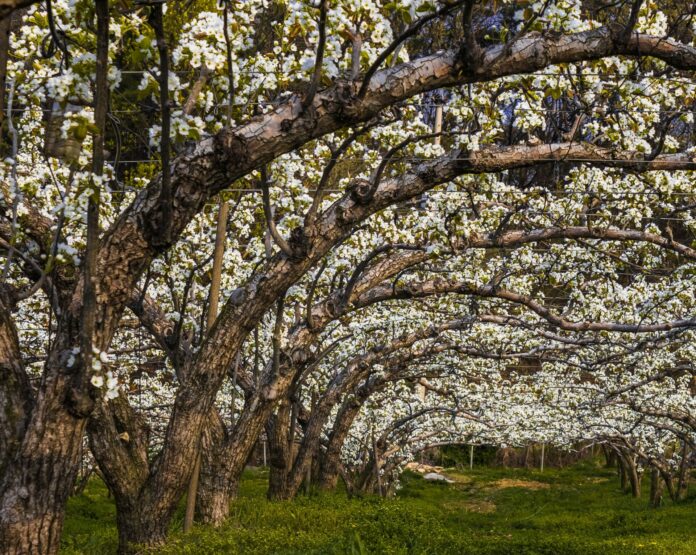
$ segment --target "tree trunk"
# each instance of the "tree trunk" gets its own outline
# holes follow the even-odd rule
[[[40,398],[22,442],[21,448],[7,465],[0,487],[0,550],[4,555],[37,553],[50,554],[58,552],[66,502],[72,490],[78,469],[78,462],[86,419],[72,416],[59,401],[62,388],[55,382]]]
[[[227,473],[222,471],[226,454],[224,447],[228,439],[227,433],[224,422],[219,412],[215,409],[210,413],[209,421],[203,432],[201,448],[201,462],[195,509],[200,522],[216,526],[223,522],[229,513],[229,508],[232,490],[236,491],[236,483],[234,487],[226,481]]]
[[[340,469],[340,454],[353,422],[360,410],[361,404],[355,400],[344,402],[336,417],[332,430],[329,436],[329,440],[325,454],[323,458],[319,474],[319,488],[323,490],[331,490],[336,488],[338,481]]]
[[[612,468],[616,466],[616,456],[612,449],[604,444],[601,444],[602,450],[605,457],[605,468]]]
[[[5,466],[10,463],[16,453],[21,447],[21,442],[26,429],[34,400],[30,383],[23,364],[17,333],[12,316],[3,301],[0,288],[0,377],[0,443],[0,476],[4,475]]]
[[[63,411],[55,411],[41,423],[30,425],[21,451],[8,467],[0,486],[0,544],[3,554],[58,553],[66,501],[70,495],[77,471],[77,464],[85,421],[77,419]],[[51,433],[43,435],[44,425],[51,426]]]
[[[213,460],[205,457],[202,466],[202,473],[215,479],[211,481],[207,478],[203,478],[199,487],[200,500],[198,508],[202,521],[211,524],[218,525],[229,516],[230,501],[236,497],[242,473],[265,424],[268,422],[278,398],[274,395],[269,397],[265,392],[266,388],[262,386],[247,402],[247,406],[242,412],[227,440],[219,448]],[[282,377],[274,381],[275,390],[279,396],[289,388],[290,377]],[[208,490],[204,493],[200,493],[204,489]]]
[[[664,484],[667,488],[668,493],[670,498],[673,502],[677,501],[677,492],[675,488],[674,481],[671,474],[667,468],[663,467],[658,467],[660,473],[662,477]]]
[[[625,464],[625,471],[628,476],[628,481],[629,479],[631,493],[634,498],[639,498],[641,493],[641,478],[637,470],[634,458],[629,454],[625,454],[624,458]]]
[[[272,500],[283,500],[288,498],[288,474],[291,466],[292,446],[288,432],[290,427],[291,413],[291,408],[288,400],[283,400],[278,408],[277,414],[270,417],[267,427],[267,433],[269,444],[269,485],[267,493],[267,497]]]
[[[232,477],[228,479],[228,473],[216,471],[222,466],[219,461],[208,458],[207,465],[202,459],[200,479],[196,503],[196,509],[200,522],[215,526],[222,524],[229,514],[230,504],[238,488],[239,477]],[[217,458],[225,454],[218,451],[217,455],[208,455]]]
[[[661,506],[662,502],[662,497],[663,483],[658,468],[653,467],[651,471],[650,503],[650,506],[654,508]]]
[[[689,466],[690,452],[687,444],[685,441],[684,443],[681,456],[678,478],[678,482],[676,490],[676,500],[681,501],[686,499],[688,491],[688,486],[690,474],[689,470],[690,470]]]
[[[58,551],[66,501],[71,493],[78,469],[86,417],[93,405],[92,398],[75,391],[75,381],[83,375],[81,361],[75,361],[71,368],[65,368],[66,354],[77,342],[75,331],[75,321],[66,313],[46,364],[44,379],[34,405],[23,369],[18,364],[9,364],[13,358],[18,363],[12,349],[18,348],[8,314],[0,302],[0,364],[3,375],[16,379],[3,379],[0,385],[0,437],[6,438],[4,447],[9,451],[0,454],[0,467],[4,468],[0,482],[0,550],[3,554],[26,553],[54,553]]]
[[[307,478],[308,472],[311,472],[312,463],[315,458],[318,451],[321,439],[321,433],[330,415],[331,410],[334,405],[334,397],[322,399],[312,412],[310,419],[306,427],[304,436],[290,474],[287,485],[287,494],[289,498],[295,497],[301,488],[303,480]]]
[[[148,503],[139,502],[122,504],[117,498],[117,523],[119,539],[119,545],[118,552],[123,555],[140,553],[145,548],[160,546],[166,541],[170,516],[163,512],[153,512]]]
[[[620,486],[622,491],[625,492],[629,489],[628,480],[628,475],[627,466],[622,456],[617,456],[618,465],[618,469],[620,481]]]

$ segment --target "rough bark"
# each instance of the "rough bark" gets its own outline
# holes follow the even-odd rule
[[[218,411],[214,410],[209,417],[209,421],[203,432],[201,443],[201,463],[199,481],[196,502],[196,513],[200,522],[215,525],[220,524],[229,513],[229,507],[231,500],[231,491],[236,488],[236,484],[233,486],[226,481],[229,477],[218,471],[222,465],[221,457],[227,456],[221,448],[227,441],[227,431],[223,420]],[[235,476],[237,480],[242,476]]]
[[[326,451],[323,457],[319,475],[319,488],[326,490],[335,489],[338,482],[340,467],[340,456],[342,448],[348,436],[351,427],[369,393],[366,388],[360,388],[353,397],[344,401],[336,416],[332,429],[330,433]]]
[[[0,297],[0,475],[4,474],[5,466],[19,448],[33,403],[33,393],[22,360],[17,333],[12,316]]]
[[[278,406],[277,413],[270,418],[266,428],[268,440],[269,456],[269,484],[267,496],[270,500],[280,500],[288,498],[288,472],[292,465],[292,439],[289,435],[291,420],[291,408],[289,400],[285,399]]]
[[[80,454],[85,422],[84,414],[80,413],[79,398],[66,399],[66,393],[71,391],[74,375],[65,370],[65,361],[60,355],[65,353],[70,344],[75,345],[78,337],[63,332],[56,339],[56,347],[46,363],[46,374],[23,434],[14,445],[11,458],[6,459],[5,470],[0,481],[0,550],[6,554],[47,553],[56,553],[58,549],[65,504],[71,492],[78,468],[76,462]],[[79,372],[79,362],[75,368],[67,369]]]
[[[611,28],[600,29],[557,37],[545,36],[521,38],[510,47],[492,46],[482,52],[484,72],[464,72],[456,50],[436,54],[378,72],[373,77],[364,98],[355,98],[357,83],[344,81],[316,94],[310,107],[303,109],[301,97],[296,96],[283,103],[274,111],[237,128],[225,129],[214,137],[202,140],[193,148],[172,161],[171,187],[174,193],[170,241],[175,241],[193,216],[200,211],[205,202],[229,184],[275,158],[325,134],[368,120],[390,105],[428,90],[480,81],[493,80],[507,75],[532,72],[554,64],[596,59],[614,55],[638,56],[653,55],[680,69],[696,69],[696,49],[665,38],[635,34],[626,42],[617,42]],[[131,290],[154,256],[169,245],[163,244],[157,232],[165,210],[160,194],[161,180],[156,179],[140,194],[106,235],[99,259],[103,278],[96,290],[112,301],[103,305],[97,320],[107,327],[114,326]],[[567,148],[546,154],[548,160],[567,158],[572,150]],[[643,167],[647,164],[639,160],[630,167]],[[495,171],[495,162],[489,171]]]
[[[13,11],[22,8],[26,7],[38,2],[38,0],[0,0],[0,20],[4,21],[5,19],[9,19]]]
[[[668,39],[634,34],[626,41],[618,41],[611,29],[604,28],[573,35],[554,37],[548,36],[520,39],[510,48],[496,46],[483,50],[481,65],[473,75],[463,71],[456,51],[433,55],[374,74],[364,98],[354,99],[355,84],[342,82],[316,95],[311,106],[304,109],[300,98],[292,98],[269,115],[204,140],[176,159],[172,165],[173,208],[170,229],[173,242],[210,197],[241,176],[321,135],[371,118],[387,106],[427,90],[536,70],[551,64],[593,59],[611,55],[654,55],[682,70],[696,67],[695,50]],[[206,360],[206,371],[198,364],[189,384],[178,393],[164,448],[140,495],[148,504],[142,518],[163,515],[168,518],[182,493],[201,434],[225,370],[252,328],[278,296],[352,229],[353,225],[387,205],[410,197],[472,168],[452,160],[450,166],[425,165],[428,175],[416,171],[411,178],[381,189],[381,196],[367,208],[351,200],[337,203],[338,210],[331,213],[308,246],[306,256],[299,264],[277,256],[269,268],[246,287],[244,307],[229,307],[212,337],[203,347],[199,360]],[[51,354],[44,380],[17,456],[11,462],[2,482],[2,537],[11,550],[32,528],[39,531],[29,541],[35,548],[38,542],[49,551],[56,549],[63,507],[74,478],[85,419],[93,409],[93,400],[78,365],[66,371],[65,354],[79,335],[72,326],[62,331],[62,345]],[[161,193],[161,181],[155,180],[131,205],[102,240],[95,274],[97,347],[107,349],[122,312],[136,284],[153,257],[166,248],[158,234],[166,209]],[[272,401],[246,419],[241,445],[253,437],[251,446],[273,407]],[[158,542],[168,521],[163,517],[151,530],[152,538]],[[142,527],[125,525],[124,534],[140,542]],[[79,314],[81,285],[76,285],[72,314]],[[25,3],[8,0],[0,8],[2,15]],[[486,171],[502,169],[500,164],[492,163]],[[437,179],[432,182],[426,178],[435,171]],[[640,160],[631,166],[646,167]]]
[[[194,456],[196,442],[222,380],[250,331],[283,291],[295,282],[327,252],[351,233],[354,225],[386,206],[406,200],[463,173],[485,171],[529,164],[528,158],[519,150],[514,156],[505,156],[506,163],[491,162],[489,155],[462,159],[462,153],[457,151],[432,161],[421,164],[400,178],[383,181],[368,204],[362,204],[359,191],[351,190],[319,219],[313,228],[306,231],[306,254],[304,258],[291,259],[282,253],[275,255],[262,271],[258,272],[234,299],[228,300],[214,328],[187,372],[188,386],[179,390],[156,474],[147,483],[158,506],[174,506],[183,492],[182,477],[188,476],[190,463]],[[224,462],[232,484],[236,481],[231,476],[238,475],[276,402],[293,380],[293,373],[267,376],[264,383],[249,405],[253,410],[243,413],[227,447],[229,455]],[[289,358],[305,356],[301,347],[292,352]]]

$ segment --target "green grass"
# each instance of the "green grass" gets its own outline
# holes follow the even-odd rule
[[[364,554],[583,554],[696,554],[696,498],[677,505],[668,502],[660,509],[648,509],[646,498],[636,500],[620,492],[615,474],[603,468],[585,464],[564,470],[548,469],[544,472],[516,469],[485,468],[448,473],[459,481],[452,485],[427,482],[418,476],[407,473],[402,478],[403,487],[396,499],[384,500],[372,496],[361,499],[348,499],[341,493],[302,496],[291,502],[268,502],[265,498],[267,475],[262,471],[247,472],[242,482],[240,497],[233,505],[232,516],[226,525],[216,530],[200,526],[186,536],[180,533],[181,513],[175,519],[171,541],[158,554]],[[102,483],[93,481],[83,495],[70,500],[63,539],[63,552],[71,554],[114,553],[116,545],[114,510]],[[550,485],[546,489],[522,487],[499,488],[496,482],[501,479],[539,482]]]

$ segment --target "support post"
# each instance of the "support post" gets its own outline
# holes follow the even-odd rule
[[[435,114],[435,119],[433,129],[433,133],[441,133],[442,131],[443,108],[442,104],[437,104]],[[441,145],[441,137],[437,135],[434,139],[434,145]]]
[[[373,455],[374,465],[374,470],[379,493],[380,497],[383,497],[381,478],[380,472],[377,446],[374,431],[374,422],[371,431],[371,435]]]
[[[545,443],[542,443],[541,446],[541,455],[540,468],[540,472],[542,472],[543,474],[544,468],[545,448]]]
[[[210,297],[206,324],[209,331],[217,318],[220,289],[222,265],[224,252],[229,205],[221,199],[218,213],[211,284],[210,289]],[[199,451],[187,491],[186,509],[183,526],[184,533],[190,531],[193,525],[196,499],[197,495],[201,462],[200,446]]]

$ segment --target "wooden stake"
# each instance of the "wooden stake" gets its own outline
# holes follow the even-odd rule
[[[227,202],[221,201],[218,213],[211,284],[210,289],[210,297],[207,316],[206,329],[210,330],[217,317],[221,279],[221,274],[225,244],[227,223],[229,208]],[[201,463],[200,446],[199,451],[188,487],[187,494],[186,508],[183,526],[183,531],[187,532],[191,530],[194,521],[195,505],[198,488]]]
[[[433,129],[433,133],[442,133],[443,106],[439,103],[436,107],[435,118]],[[436,136],[433,141],[435,145],[441,145],[441,136]]]
[[[544,471],[544,467],[545,447],[545,443],[542,443],[541,446],[541,457],[540,468],[540,472],[542,472]]]
[[[380,497],[383,497],[381,479],[379,466],[379,462],[376,442],[374,432],[374,427],[372,427],[371,430],[372,448],[373,452],[374,468],[378,489]]]

